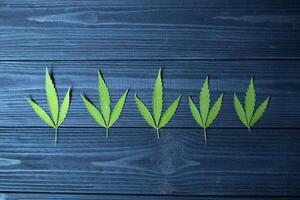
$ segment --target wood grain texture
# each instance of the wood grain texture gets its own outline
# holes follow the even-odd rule
[[[157,194],[194,195],[265,196],[293,196],[300,195],[299,179],[300,151],[300,140],[299,129],[277,129],[255,130],[250,134],[245,129],[208,129],[208,146],[204,147],[203,134],[200,129],[162,129],[160,141],[156,138],[155,130],[142,128],[111,128],[111,136],[106,140],[104,128],[63,128],[59,130],[59,144],[54,147],[53,142],[54,130],[43,128],[0,128],[0,191],[15,192],[67,193],[106,194]]]
[[[16,193],[11,193],[7,194],[1,193],[0,198],[2,200],[142,200],[140,199],[147,200],[297,200],[297,198],[289,197],[222,197],[196,196],[190,197],[192,196],[182,196],[162,195],[157,195],[153,196],[149,195],[104,195],[70,194],[40,194],[26,193],[22,194]]]
[[[25,100],[23,96],[31,96],[46,109],[47,106],[44,87],[45,65],[52,69],[61,101],[69,86],[73,84],[72,100],[69,114],[62,126],[88,126],[97,127],[97,125],[89,115],[79,95],[84,92],[98,107],[97,70],[101,70],[110,88],[113,106],[122,93],[128,88],[130,89],[127,101],[121,117],[114,126],[119,127],[144,127],[148,126],[139,113],[134,101],[134,93],[138,93],[150,109],[153,87],[159,67],[163,67],[163,72],[165,91],[165,108],[181,93],[183,96],[177,112],[168,127],[197,127],[188,107],[187,95],[191,95],[197,104],[200,90],[206,75],[210,75],[210,85],[214,102],[223,91],[225,93],[223,105],[220,115],[212,126],[217,127],[243,127],[234,111],[233,102],[233,93],[237,92],[242,101],[249,83],[250,77],[254,76],[258,100],[257,104],[261,103],[264,98],[271,96],[270,107],[256,127],[270,128],[295,127],[300,127],[300,80],[299,61],[172,61],[133,61],[129,62],[115,61],[105,62],[0,62],[0,126],[46,126],[43,122],[37,117]]]
[[[93,200],[98,199],[117,200],[134,199],[215,200],[286,200],[299,199],[300,193],[300,59],[300,2],[292,0],[244,0],[183,0],[79,0],[0,0],[0,193],[0,200],[58,199],[67,200]],[[53,146],[54,130],[46,127],[35,115],[23,97],[31,96],[45,108],[44,74],[46,66],[52,69],[61,100],[68,87],[72,85],[72,100],[70,113],[59,132],[59,145]],[[167,128],[161,130],[161,140],[156,139],[155,130],[150,129],[140,116],[134,102],[133,95],[136,91],[150,108],[153,84],[159,67],[163,67],[165,90],[165,108],[180,93],[184,95],[177,113]],[[122,117],[110,131],[110,138],[105,139],[105,131],[92,120],[80,99],[80,94],[85,93],[98,107],[97,86],[97,69],[101,69],[110,88],[113,104],[126,88],[131,88]],[[195,124],[188,107],[187,96],[191,95],[197,103],[200,88],[206,75],[210,76],[213,102],[221,92],[225,92],[223,108],[212,128],[208,129],[208,147],[204,146],[203,131]],[[254,76],[259,102],[271,95],[270,108],[250,134],[243,128],[236,115],[232,103],[232,96],[235,91],[242,100],[251,76]]]
[[[300,3],[295,1],[278,0],[274,1],[239,1],[235,0],[225,1],[216,0],[206,1],[186,0],[188,1],[174,0],[155,1],[145,0],[139,1],[135,0],[101,1],[94,0],[84,1],[53,1],[46,0],[37,2],[33,0],[22,1],[18,0],[1,0],[0,5],[0,44],[1,48],[0,60],[97,60],[151,59],[273,59],[288,58],[299,59],[300,51],[299,47],[300,41],[299,27],[300,19]]]

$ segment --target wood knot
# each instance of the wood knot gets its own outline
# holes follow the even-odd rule
[[[174,193],[174,191],[172,187],[168,182],[165,181],[161,183],[160,188],[160,193],[163,194],[167,194],[169,195]]]

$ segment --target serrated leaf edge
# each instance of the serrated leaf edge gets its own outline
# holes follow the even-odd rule
[[[247,89],[245,96],[244,106],[244,110],[246,114],[246,117],[248,126],[250,126],[250,122],[252,117],[255,110],[256,98],[256,93],[253,78],[251,78],[250,82]]]
[[[207,75],[205,79],[205,80],[201,88],[200,93],[199,100],[199,104],[200,108],[199,108],[203,124],[206,129],[206,123],[210,108],[210,97],[209,80]]]
[[[161,71],[161,68],[160,68],[157,75],[153,89],[152,102],[152,106],[153,116],[155,123],[157,127],[159,126],[162,114],[163,106],[163,83]]]
[[[151,127],[156,129],[158,128],[155,123],[154,119],[149,110],[145,104],[143,102],[137,95],[138,94],[135,94],[135,98],[136,104],[140,113],[145,120]],[[146,113],[143,113],[140,107],[141,106],[145,109]]]
[[[253,117],[252,117],[250,122],[249,127],[253,127],[261,118],[264,114],[266,110],[268,107],[269,102],[270,98],[271,97],[267,97],[260,105],[256,110],[254,113]],[[257,118],[255,122],[252,121],[257,114],[258,114],[259,114],[259,115],[259,117]],[[257,112],[260,111],[262,109],[263,107],[262,113],[260,113],[260,114]]]
[[[57,92],[52,78],[49,73],[48,68],[46,68],[45,86],[47,102],[48,104],[49,110],[51,114],[52,119],[56,127],[57,127],[58,123],[59,111],[59,104]]]
[[[114,123],[118,120],[123,110],[123,108],[125,104],[127,98],[128,90],[128,88],[121,96],[114,107],[114,108],[110,116],[110,118],[108,128],[112,127]],[[113,118],[115,114],[116,116],[116,109],[120,102],[121,106],[119,114],[115,117],[115,118],[114,120]],[[124,101],[121,102],[121,101],[124,97]],[[113,119],[113,121],[111,120]]]
[[[110,105],[111,103],[110,98],[110,94],[109,89],[104,79],[100,70],[98,72],[98,89],[99,101],[101,113],[105,122],[105,123],[107,127],[109,123],[111,110]]]
[[[205,122],[205,127],[207,128],[212,124],[219,114],[220,111],[222,107],[222,102],[224,94],[222,93],[219,97],[214,103],[209,112],[206,123]],[[216,116],[212,116],[212,111],[215,109],[217,109],[215,115]],[[219,105],[218,102],[219,104],[220,102],[220,107],[216,107]]]
[[[103,127],[106,128],[107,128],[107,126],[103,117],[101,113],[93,103],[86,98],[82,93],[81,96],[81,97],[86,108],[91,116],[97,123],[98,124]],[[96,112],[97,116],[94,116],[92,112],[93,111],[89,109],[91,108]]]
[[[52,128],[56,128],[56,126],[51,118],[47,112],[38,104],[33,100],[31,98],[25,97],[25,98],[32,108],[39,118],[43,121],[48,125],[52,127]],[[39,109],[42,113],[47,119],[43,119],[43,117],[38,113],[36,109]]]
[[[64,121],[68,113],[70,105],[70,95],[71,89],[70,87],[67,91],[67,93],[66,93],[62,103],[60,107],[58,121],[58,125],[56,126],[60,127]],[[66,110],[65,114],[63,116],[62,113],[63,109],[67,109]],[[66,105],[66,108],[65,107]]]
[[[162,128],[168,124],[173,117],[177,110],[181,99],[182,95],[179,95],[168,107],[162,116],[160,120],[159,128]],[[170,117],[167,116],[167,115],[170,111],[171,113]],[[167,118],[165,122],[164,119],[166,118]],[[175,108],[174,109],[174,110],[171,109]],[[163,125],[162,123],[163,120]]]
[[[188,96],[190,110],[192,114],[193,117],[197,123],[201,128],[204,128],[203,119],[202,121],[201,115],[197,107],[190,96]]]

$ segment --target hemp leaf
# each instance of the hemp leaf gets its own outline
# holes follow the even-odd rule
[[[51,114],[51,118],[45,110],[38,105],[35,101],[30,98],[26,97],[25,98],[31,106],[36,114],[47,124],[53,128],[55,129],[55,138],[54,143],[57,144],[58,134],[58,129],[62,124],[67,115],[68,111],[69,111],[70,99],[70,94],[71,88],[69,88],[65,96],[62,104],[59,111],[59,102],[55,86],[52,79],[49,74],[47,67],[46,70],[46,78],[45,82],[46,88],[45,86],[47,100],[49,109]]]
[[[124,106],[127,97],[128,89],[127,89],[119,99],[111,114],[110,101],[110,95],[109,90],[104,80],[100,71],[98,71],[98,90],[99,96],[100,110],[99,110],[83,95],[81,95],[83,101],[88,111],[95,121],[101,126],[105,128],[106,128],[106,137],[108,137],[109,133],[109,129],[117,120],[119,118]]]
[[[194,103],[191,97],[190,96],[188,97],[189,101],[189,104],[192,115],[199,126],[203,128],[205,141],[205,144],[207,144],[207,135],[206,130],[213,122],[216,118],[222,106],[223,92],[214,104],[210,110],[210,94],[208,78],[207,76],[201,90],[199,98],[200,112]]]
[[[167,125],[175,113],[179,104],[181,98],[180,94],[176,99],[167,109],[163,115],[162,116],[163,100],[163,83],[161,74],[161,70],[160,68],[155,82],[155,83],[153,91],[152,102],[153,117],[151,113],[150,113],[148,109],[139,97],[135,93],[135,100],[140,113],[145,120],[151,127],[156,129],[158,140],[160,137],[159,129],[160,129]]]
[[[256,92],[255,90],[253,78],[251,78],[245,97],[245,108],[243,108],[242,104],[241,104],[239,99],[236,94],[235,92],[234,97],[234,104],[235,110],[239,118],[243,125],[247,127],[249,132],[250,132],[250,128],[255,125],[262,116],[267,108],[270,97],[267,97],[261,104],[254,113],[255,108],[256,98]]]

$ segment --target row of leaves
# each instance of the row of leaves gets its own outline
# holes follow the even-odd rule
[[[93,118],[98,124],[106,129],[106,138],[109,134],[109,130],[119,118],[124,106],[127,97],[128,91],[127,89],[117,102],[113,110],[111,112],[111,105],[109,89],[103,78],[102,74],[98,71],[98,86],[100,110],[82,94],[81,97],[88,111]],[[172,118],[176,111],[180,101],[181,95],[178,96],[173,103],[168,106],[167,110],[163,114],[163,82],[160,68],[154,86],[152,100],[152,114],[140,98],[135,93],[135,101],[140,113],[145,120],[152,128],[156,129],[158,139],[160,136],[159,130],[167,125]],[[30,98],[26,98],[29,103],[37,115],[47,124],[55,129],[55,145],[57,142],[57,134],[58,129],[62,124],[67,115],[70,104],[70,94],[71,88],[69,88],[60,107],[55,86],[47,68],[46,69],[46,76],[45,80],[47,101],[51,116],[33,100]],[[222,107],[223,93],[220,96],[211,107],[210,91],[208,78],[207,76],[200,91],[199,100],[199,109],[189,95],[189,104],[192,115],[199,126],[203,128],[205,141],[207,144],[207,138],[206,129],[211,125],[218,115]],[[234,96],[234,106],[237,114],[241,122],[248,128],[249,132],[251,127],[255,125],[262,116],[267,108],[270,97],[267,97],[255,111],[256,98],[256,94],[253,79],[251,78],[245,97],[244,107],[235,93]]]

